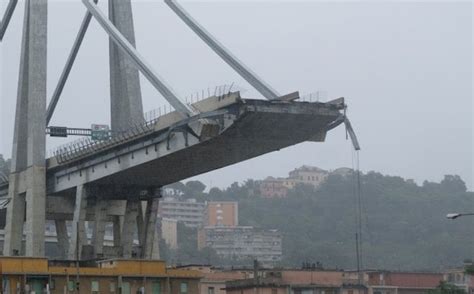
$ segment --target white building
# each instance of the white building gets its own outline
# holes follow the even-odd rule
[[[174,219],[164,218],[162,219],[161,220],[161,235],[170,249],[177,249],[178,247],[177,227],[177,223],[178,221]]]
[[[268,230],[256,229],[250,226],[237,226],[233,227],[205,227],[200,233],[200,239],[198,242],[199,248],[206,247],[213,248],[220,257],[235,260],[252,260],[256,259],[263,265],[268,266],[272,266],[281,261],[282,253],[282,235],[276,230]]]
[[[204,218],[206,206],[206,203],[198,202],[194,199],[189,199],[185,201],[179,201],[174,198],[170,197],[165,197],[160,203],[158,212],[158,216],[162,218],[172,219],[182,223],[189,227],[198,227],[202,226]]]

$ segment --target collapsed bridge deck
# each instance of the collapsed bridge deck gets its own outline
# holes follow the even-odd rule
[[[184,119],[174,112],[161,117],[138,132],[132,132],[132,136],[123,138],[114,144],[105,142],[89,148],[79,150],[72,154],[59,153],[54,157],[47,159],[47,191],[49,195],[64,195],[73,194],[76,186],[84,184],[91,184],[99,186],[115,187],[114,197],[120,198],[120,191],[127,187],[136,187],[141,188],[162,186],[230,165],[306,141],[324,141],[326,133],[342,116],[341,110],[345,107],[342,99],[327,103],[314,102],[272,101],[241,99],[239,93],[234,93],[225,97],[211,97],[192,105],[202,113],[194,118]]]

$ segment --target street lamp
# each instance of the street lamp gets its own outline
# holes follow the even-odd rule
[[[453,220],[459,217],[469,215],[474,215],[474,213],[450,213],[446,215],[446,218]]]

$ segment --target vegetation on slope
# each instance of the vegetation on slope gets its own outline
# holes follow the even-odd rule
[[[373,172],[361,175],[362,191],[362,251],[364,268],[379,268],[399,270],[434,270],[458,265],[466,258],[472,258],[474,254],[472,245],[473,237],[474,218],[465,217],[452,221],[445,218],[447,212],[468,211],[474,210],[474,192],[466,192],[466,185],[459,176],[448,175],[439,183],[425,181],[421,186],[416,185],[413,181]],[[299,266],[304,262],[316,263],[321,262],[325,267],[355,268],[356,200],[354,190],[354,178],[350,176],[331,175],[319,189],[315,189],[311,186],[300,185],[289,191],[288,197],[281,199],[267,199],[260,197],[257,181],[249,180],[242,184],[235,183],[226,189],[212,188],[205,194],[202,183],[189,182],[185,185],[180,183],[172,185],[183,193],[183,198],[196,198],[200,201],[223,200],[239,202],[239,224],[271,229],[279,229],[283,235],[283,266]],[[197,251],[186,256],[200,256]],[[191,187],[200,187],[196,191]],[[177,259],[184,262],[182,258]]]

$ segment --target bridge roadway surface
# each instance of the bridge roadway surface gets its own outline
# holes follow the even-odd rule
[[[80,145],[75,148],[62,149],[54,156],[47,159],[47,195],[52,196],[73,196],[78,185],[87,184],[109,191],[102,196],[116,199],[127,198],[127,189],[146,189],[150,187],[159,187],[252,158],[306,141],[324,142],[327,131],[343,121],[344,99],[337,99],[328,103],[312,102],[274,101],[242,99],[237,91],[224,96],[207,98],[192,105],[201,114],[184,120],[178,112],[171,112],[111,140],[98,143]],[[8,193],[8,183],[0,184],[0,197],[6,197]],[[25,191],[24,184],[20,184],[20,193]]]

